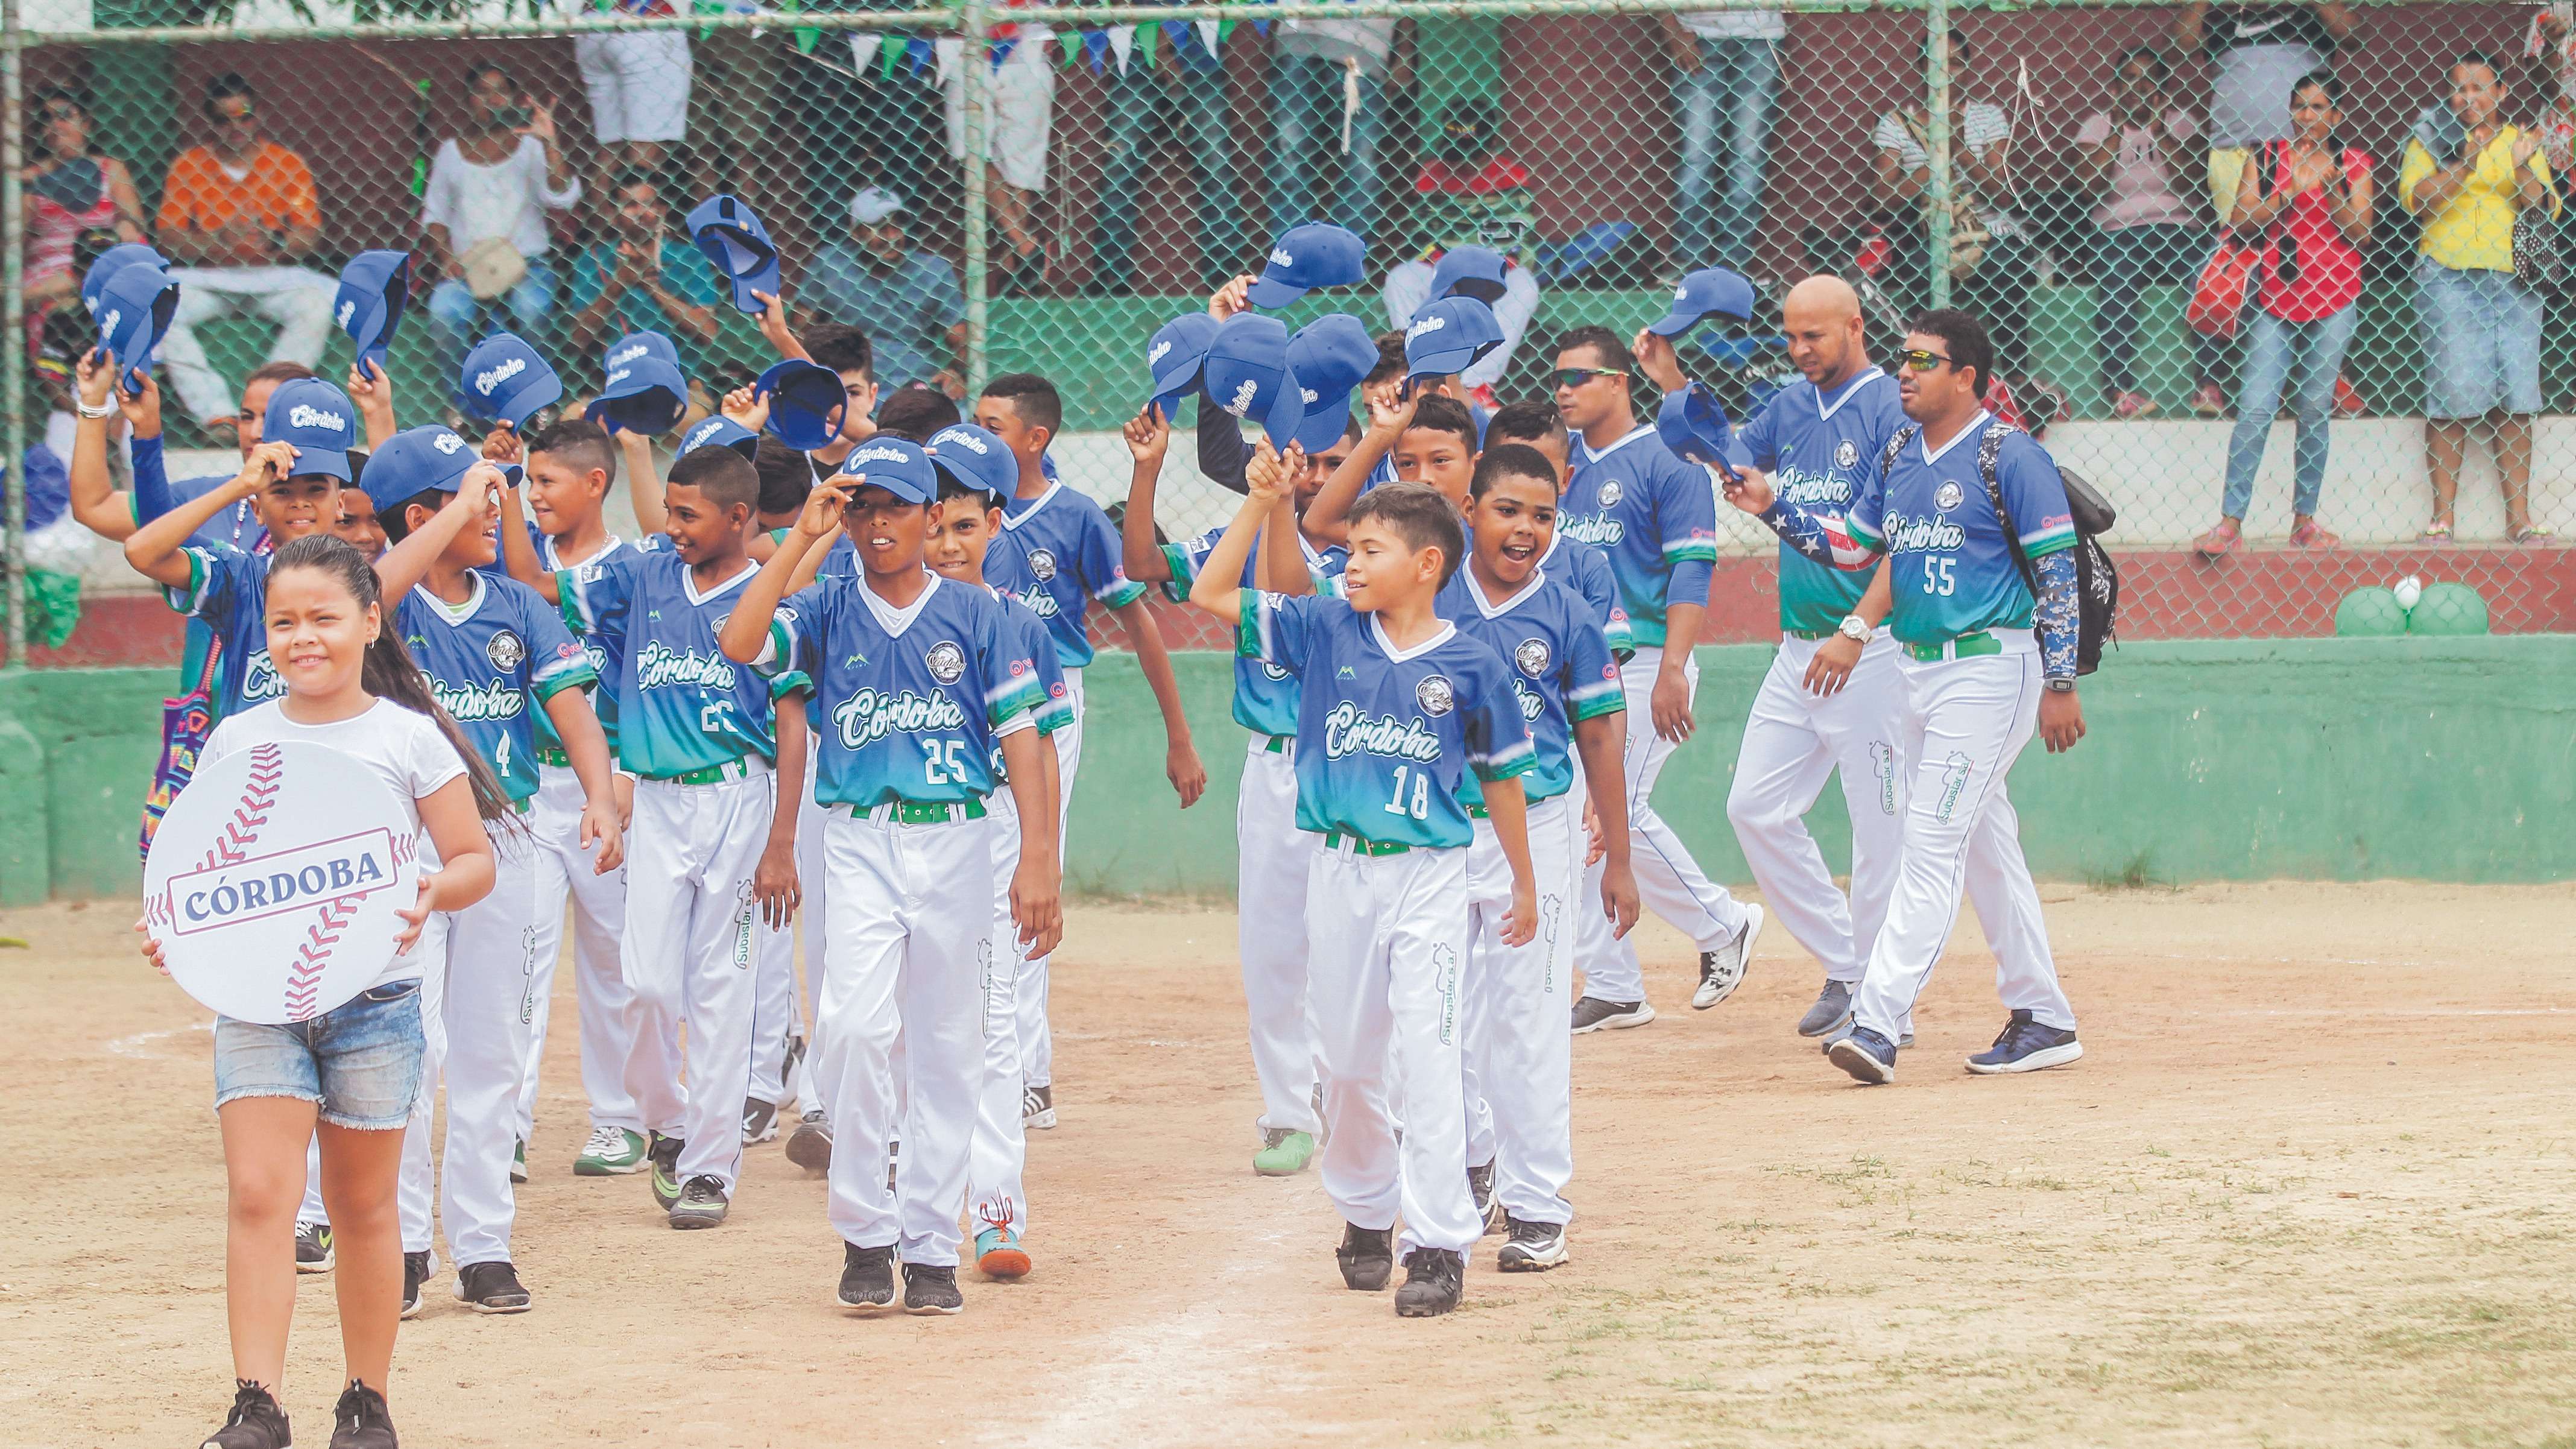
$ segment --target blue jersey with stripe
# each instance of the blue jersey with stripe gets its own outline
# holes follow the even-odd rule
[[[1484,781],[1519,777],[1536,766],[1531,738],[1501,657],[1451,624],[1409,651],[1391,647],[1378,620],[1331,596],[1286,596],[1250,589],[1242,591],[1237,652],[1278,664],[1302,681],[1295,767],[1299,829],[1356,836],[1374,843],[1424,848],[1462,848],[1472,842],[1472,825],[1461,797],[1470,774]]]
[[[288,690],[271,663],[265,635],[265,587],[273,555],[266,552],[247,552],[220,543],[190,545],[183,551],[191,566],[188,584],[163,591],[170,606],[205,627],[208,643],[221,649],[208,694],[217,722],[255,704],[282,697]],[[201,649],[189,663],[191,684],[203,670]]]
[[[984,568],[988,581],[1028,603],[1039,615],[1053,638],[1059,663],[1067,669],[1085,667],[1095,655],[1086,628],[1087,609],[1093,600],[1114,609],[1140,598],[1145,589],[1124,574],[1119,536],[1099,504],[1080,492],[1056,482],[1035,498],[1005,500],[1002,534],[988,552]]]
[[[1896,382],[1877,367],[1868,367],[1827,396],[1803,378],[1778,390],[1743,429],[1740,439],[1752,465],[1768,474],[1776,496],[1813,507],[1847,510],[1878,466],[1890,438],[1905,423]],[[1872,570],[1840,570],[1814,562],[1785,542],[1778,545],[1780,616],[1783,631],[1813,634],[1832,630],[1857,607],[1872,578]]]
[[[1235,660],[1232,718],[1248,730],[1270,736],[1293,736],[1296,732],[1299,707],[1299,682],[1283,665],[1238,654]],[[1171,577],[1166,593],[1177,602],[1186,601],[1191,588],[1226,530],[1222,524],[1182,543],[1161,546]],[[1343,557],[1340,550],[1318,551],[1301,536],[1299,541],[1308,566],[1320,579],[1338,575]],[[1252,588],[1261,542],[1257,534],[1253,552],[1248,556],[1240,584]]]
[[[1037,636],[1014,624],[1007,604],[989,591],[933,577],[910,608],[894,609],[857,576],[819,580],[781,603],[756,668],[811,677],[824,722],[818,733],[817,802],[865,809],[893,801],[956,803],[985,797],[997,786],[994,764],[1003,735],[1033,726],[1049,702],[1033,653]]]
[[[2035,600],[2014,558],[1979,471],[1979,440],[1995,421],[1984,413],[1936,452],[1918,434],[1900,451],[1892,466],[1863,487],[1848,517],[1851,541],[1867,552],[1885,552],[1892,558],[1893,635],[1908,644],[1937,644],[1980,629],[2031,627]],[[1997,460],[1997,481],[2027,557],[2034,559],[2075,546],[2076,537],[2062,479],[2044,448],[2016,429],[2004,438]]]
[[[566,688],[585,688],[597,681],[589,658],[554,611],[535,590],[512,579],[496,579],[477,571],[467,573],[473,591],[464,603],[451,605],[420,585],[398,606],[397,624],[431,691],[515,801],[529,799],[538,790],[537,734],[545,703]]]
[[[1665,643],[1667,609],[1672,603],[1705,606],[1715,557],[1715,486],[1706,470],[1673,454],[1649,426],[1641,426],[1617,442],[1596,452],[1578,436],[1573,439],[1571,474],[1556,521],[1559,534],[1604,550],[1637,647],[1660,647]]]
[[[1014,656],[1024,655],[1034,661],[1042,698],[1032,717],[1040,734],[1051,735],[1074,721],[1071,692],[1061,666],[1055,660],[1052,643],[1043,621],[1026,603],[1007,593],[988,587],[987,591],[1004,605],[1007,645]],[[992,773],[997,784],[1008,777],[997,739],[992,752]]]
[[[1600,627],[1615,659],[1625,660],[1635,649],[1632,631],[1605,553],[1599,549],[1567,542],[1561,533],[1551,533],[1548,550],[1539,557],[1538,566],[1551,572],[1561,587],[1570,588],[1591,607],[1593,621]]]
[[[1506,676],[1531,740],[1533,764],[1521,781],[1529,801],[1551,799],[1571,789],[1574,775],[1572,727],[1577,722],[1626,709],[1619,669],[1589,603],[1541,568],[1516,592],[1498,604],[1489,598],[1467,568],[1461,568],[1437,595],[1436,611],[1466,636],[1484,644],[1507,664]],[[1481,791],[1464,797],[1467,803],[1481,803]]]
[[[625,768],[645,778],[668,779],[755,755],[774,762],[776,751],[774,700],[805,686],[803,676],[787,673],[768,680],[724,657],[716,641],[721,626],[757,569],[747,561],[733,578],[701,594],[686,562],[668,549],[624,550],[556,574],[564,620],[586,637],[615,630],[627,645],[612,686],[619,718],[618,757]]]

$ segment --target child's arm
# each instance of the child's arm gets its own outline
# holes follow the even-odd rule
[[[1306,466],[1302,446],[1292,443],[1285,457],[1271,452],[1265,437],[1258,452],[1246,469],[1247,492],[1256,474],[1262,475],[1265,486],[1276,488],[1280,497],[1263,529],[1254,577],[1258,587],[1287,596],[1316,593],[1315,581],[1303,555],[1299,523],[1291,501],[1292,480]]]
[[[1640,903],[1630,864],[1630,842],[1623,768],[1626,722],[1625,711],[1614,711],[1574,722],[1573,735],[1589,798],[1588,824],[1594,828],[1605,862],[1601,900],[1616,937],[1623,937],[1638,920]],[[1489,807],[1492,787],[1487,785]]]
[[[742,599],[727,618],[718,642],[726,657],[738,664],[752,665],[768,642],[773,620],[806,553],[819,550],[823,540],[839,527],[842,510],[860,480],[843,475],[815,486],[787,542],[779,547],[745,588]],[[800,760],[799,787],[802,781]]]
[[[631,502],[642,534],[662,532],[668,522],[661,480],[654,466],[651,438],[630,430],[621,430],[618,435]]]
[[[372,368],[362,363],[353,363],[344,388],[358,410],[364,423],[368,450],[378,449],[399,431],[394,410],[390,377],[381,366]]]
[[[419,898],[413,907],[396,912],[407,925],[397,938],[398,953],[408,951],[418,938],[422,924],[431,912],[455,912],[481,901],[496,883],[495,859],[489,838],[477,813],[469,778],[459,775],[417,801],[418,813],[443,865],[419,877]]]
[[[797,693],[774,700],[777,721],[776,798],[769,835],[753,878],[754,897],[761,904],[763,920],[774,929],[790,924],[801,902],[801,886],[795,859],[796,834],[805,782],[810,735],[803,705]]]
[[[1368,398],[1370,424],[1348,457],[1309,503],[1300,524],[1306,536],[1320,546],[1346,546],[1348,533],[1346,517],[1375,466],[1394,446],[1414,417],[1418,395],[1397,395],[1391,391],[1382,391]]]
[[[1134,581],[1147,584],[1168,583],[1172,577],[1170,564],[1155,541],[1154,507],[1160,470],[1165,460],[1170,437],[1169,423],[1151,403],[1123,426],[1122,433],[1135,461],[1127,503],[1121,522],[1121,560],[1126,575]]]
[[[764,306],[758,325],[761,334],[783,360],[812,361],[810,355],[789,326],[785,306],[780,296],[755,291],[750,295]]]
[[[1062,938],[1060,872],[1053,821],[1056,796],[1046,760],[1054,755],[1052,747],[1035,728],[1022,728],[1003,735],[999,740],[1010,790],[1022,824],[1021,858],[1010,887],[1012,915],[1027,955],[1036,956],[1051,952]]]
[[[533,587],[551,604],[560,602],[560,590],[554,575],[544,567],[523,517],[519,489],[503,489],[500,505],[499,540],[502,561],[509,576]]]
[[[1516,948],[1534,939],[1538,923],[1534,880],[1526,829],[1526,798],[1518,775],[1506,779],[1481,782],[1490,821],[1512,872],[1513,886],[1512,904],[1503,925],[1503,942]]]
[[[489,529],[497,516],[500,495],[506,492],[499,468],[488,462],[478,462],[462,476],[458,490],[431,520],[389,549],[375,565],[383,599],[399,601],[418,585],[443,551],[468,528]]]
[[[142,524],[123,543],[128,564],[148,578],[168,588],[186,588],[194,571],[185,547],[190,536],[226,508],[255,495],[271,478],[287,476],[293,465],[294,449],[285,443],[261,443],[245,461],[241,472],[230,482]]]
[[[1189,603],[1232,624],[1240,624],[1242,612],[1241,578],[1258,532],[1285,495],[1281,481],[1256,482],[1248,476],[1249,490],[1241,507],[1199,572],[1190,592]]]
[[[586,796],[579,829],[579,844],[586,849],[594,840],[601,842],[593,872],[603,876],[624,862],[620,808],[614,784],[615,770],[603,729],[588,697],[581,688],[565,687],[547,699],[544,706]]]
[[[77,421],[76,436],[68,466],[68,506],[75,519],[92,532],[110,540],[121,542],[135,533],[138,523],[130,501],[117,496],[107,459],[112,443],[108,426],[114,411],[93,418],[84,411]],[[83,356],[76,364],[77,397],[83,410],[107,408],[114,381],[111,369],[93,363],[95,352]]]
[[[1141,595],[1111,610],[1123,623],[1162,716],[1167,740],[1166,775],[1185,809],[1196,803],[1205,790],[1206,773],[1195,749],[1164,639]]]

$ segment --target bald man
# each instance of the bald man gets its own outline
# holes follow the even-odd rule
[[[1845,572],[1818,565],[1783,544],[1778,555],[1782,645],[1751,709],[1730,794],[1728,814],[1773,916],[1826,967],[1822,992],[1797,1025],[1802,1036],[1830,1038],[1849,1031],[1854,997],[1897,879],[1901,762],[1897,749],[1900,683],[1895,642],[1879,624],[1891,609],[1884,573]],[[1755,476],[1768,477],[1778,494],[1820,502],[1852,500],[1904,420],[1895,380],[1871,363],[1865,348],[1859,298],[1841,278],[1817,275],[1796,285],[1785,299],[1783,320],[1790,358],[1804,379],[1776,393],[1740,431]],[[1838,767],[1852,830],[1851,891],[1847,900],[1802,821]],[[1641,371],[1667,393],[1688,387],[1669,340],[1641,332],[1635,348]]]

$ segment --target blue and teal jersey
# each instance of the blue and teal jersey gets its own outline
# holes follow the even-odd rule
[[[1498,604],[1489,599],[1468,568],[1459,569],[1437,595],[1436,611],[1467,637],[1485,645],[1506,663],[1508,681],[1531,741],[1533,763],[1521,782],[1532,802],[1562,795],[1573,787],[1573,724],[1626,709],[1620,671],[1589,603],[1541,568],[1519,590]],[[1465,798],[1468,804],[1481,803],[1481,792]]]
[[[994,767],[1003,735],[1035,726],[1050,704],[1035,657],[1036,636],[1014,624],[1007,604],[989,591],[932,577],[920,597],[903,610],[884,602],[859,576],[821,579],[782,602],[755,667],[765,673],[810,677],[824,722],[818,733],[817,802],[866,809],[891,801],[960,802],[987,797],[997,785]]]
[[[1296,734],[1299,705],[1299,683],[1283,665],[1239,654],[1235,660],[1232,717],[1245,728],[1259,734],[1284,737]],[[1220,525],[1182,543],[1161,546],[1171,577],[1165,591],[1175,602],[1183,602],[1226,530]],[[1309,568],[1321,579],[1337,576],[1346,557],[1339,549],[1317,550],[1301,536],[1299,541]],[[1247,558],[1240,585],[1253,588],[1260,543],[1257,536],[1252,555]]]
[[[622,666],[624,642],[621,628],[606,625],[596,630],[578,632],[578,639],[595,678],[581,686],[590,698],[613,755],[618,738],[614,691],[601,685],[618,677]],[[563,559],[552,538],[539,533],[533,537],[541,568],[558,573],[575,566]],[[536,739],[540,750],[559,750],[562,746],[546,713],[536,712]],[[586,562],[595,562],[617,555],[628,546],[613,534],[599,553]],[[565,627],[578,631],[578,626],[566,618]]]
[[[1886,553],[1892,558],[1893,634],[1905,644],[1936,644],[1987,628],[2031,628],[2035,600],[2014,558],[1979,471],[1979,439],[1995,421],[1984,413],[1936,452],[1917,435],[1882,476],[1875,472],[1854,503],[1848,518],[1850,540],[1867,554]],[[2075,546],[2076,536],[2062,480],[2047,452],[2026,434],[2015,430],[2004,439],[1995,465],[1998,486],[2017,528],[2023,552],[2034,560]]]
[[[1570,588],[1591,606],[1593,620],[1601,629],[1614,658],[1623,661],[1634,653],[1635,644],[1627,613],[1621,601],[1606,554],[1598,548],[1567,544],[1563,533],[1552,533],[1548,550],[1538,560],[1539,566],[1555,574],[1560,586]]]
[[[1896,382],[1880,369],[1868,367],[1827,396],[1803,378],[1778,390],[1744,427],[1739,437],[1752,465],[1768,474],[1776,496],[1816,507],[1846,511],[1878,467],[1889,440],[1905,422]],[[1812,635],[1832,630],[1857,607],[1873,572],[1836,569],[1814,562],[1783,541],[1779,546],[1780,621],[1784,631]]]
[[[1410,650],[1391,647],[1378,620],[1333,597],[1284,595],[1244,589],[1236,648],[1241,655],[1278,664],[1301,682],[1295,765],[1298,827],[1311,832],[1337,832],[1384,845],[1459,849],[1472,843],[1472,823],[1460,796],[1471,773],[1479,782],[1517,778],[1536,766],[1531,738],[1502,658],[1452,625]]]
[[[788,671],[766,679],[727,660],[716,643],[721,625],[757,570],[747,562],[733,578],[701,594],[686,563],[672,550],[622,550],[556,575],[564,620],[586,637],[613,630],[626,644],[611,690],[619,720],[617,751],[622,767],[648,779],[669,779],[755,755],[774,762],[776,747],[774,701],[807,686],[804,676]]]
[[[1035,662],[1042,698],[1032,718],[1040,735],[1051,735],[1075,721],[1070,687],[1055,657],[1046,625],[1027,604],[1011,595],[987,588],[1004,606],[1006,618],[1006,643],[1013,654],[1023,654]],[[997,785],[1008,777],[997,738],[992,753],[992,773]]]
[[[1082,493],[1055,482],[1036,498],[1005,501],[1004,530],[987,554],[984,570],[987,581],[1023,600],[1040,615],[1054,641],[1058,662],[1067,669],[1085,667],[1095,655],[1086,628],[1088,606],[1095,600],[1110,608],[1120,608],[1142,596],[1145,587],[1129,579],[1123,569],[1119,536],[1099,505]]]
[[[472,593],[463,603],[451,605],[420,585],[398,606],[397,621],[406,645],[434,695],[514,800],[528,800],[539,788],[537,749],[545,703],[566,688],[587,688],[598,680],[589,658],[554,611],[531,587],[469,571]]]
[[[184,678],[193,684],[203,671],[206,646],[220,650],[208,692],[216,722],[287,692],[285,684],[272,665],[265,636],[265,587],[273,555],[266,552],[248,552],[219,543],[189,545],[183,550],[191,571],[187,585],[163,591],[170,606],[204,628],[204,646],[193,650]]]
[[[1558,534],[1604,550],[1637,648],[1661,647],[1665,641],[1667,609],[1674,604],[1706,606],[1715,557],[1715,485],[1706,470],[1671,453],[1651,426],[1644,425],[1597,452],[1579,436],[1572,439],[1571,474],[1557,519]]]

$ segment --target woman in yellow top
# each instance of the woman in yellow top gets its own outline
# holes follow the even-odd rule
[[[2500,120],[2507,87],[2494,59],[2469,51],[2449,71],[2449,117],[2429,110],[2405,150],[2399,183],[2400,201],[2421,223],[2417,310],[2427,355],[2427,452],[2435,499],[2424,537],[2445,540],[2452,532],[2459,472],[2474,423],[2498,463],[2509,533],[2515,542],[2532,541],[2549,533],[2529,519],[2528,491],[2532,463],[2533,417],[2542,407],[2538,375],[2543,305],[2540,294],[2515,279],[2511,236],[2517,212],[2533,207],[2561,210],[2538,135]]]

